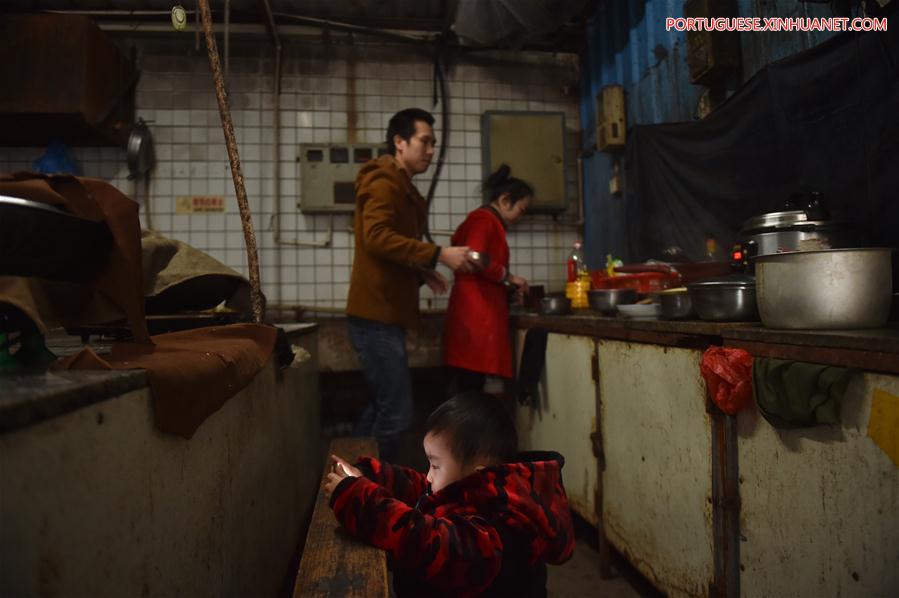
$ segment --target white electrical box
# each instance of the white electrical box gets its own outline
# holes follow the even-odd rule
[[[354,211],[355,204],[354,183],[360,167],[365,163],[387,152],[386,147],[382,144],[300,144],[298,159],[300,164],[301,194],[298,204],[301,211],[313,213],[341,213]]]

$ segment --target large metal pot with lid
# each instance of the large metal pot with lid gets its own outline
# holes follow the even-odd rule
[[[799,251],[811,251],[852,247],[857,245],[856,237],[849,223],[831,219],[816,192],[802,196],[796,196],[787,202],[783,211],[766,213],[748,220],[741,227],[741,235],[745,240],[746,253],[749,258],[766,255]]]

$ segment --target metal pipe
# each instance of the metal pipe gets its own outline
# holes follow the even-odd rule
[[[239,208],[246,246],[251,292],[251,303],[255,323],[261,323],[264,311],[260,279],[257,245],[252,223],[252,216],[249,207],[229,105],[225,90],[218,51],[212,27],[212,20],[208,0],[198,0],[208,55],[213,76],[215,89],[230,166]]]
[[[318,313],[336,314],[345,315],[345,308],[339,307],[324,306],[301,304],[272,304],[268,306],[273,310],[291,311],[302,310],[303,312]],[[446,314],[446,308],[426,308],[419,311],[423,314],[432,315]]]
[[[275,48],[274,75],[274,98],[273,107],[274,115],[273,130],[274,146],[273,150],[274,206],[273,215],[270,221],[270,225],[276,245],[284,245],[306,247],[330,247],[333,239],[333,214],[330,218],[327,240],[320,242],[308,242],[295,239],[285,239],[281,238],[280,220],[281,216],[280,169],[280,103],[281,81],[281,63],[283,50],[272,10],[268,0],[262,0],[266,15],[266,27],[271,37]]]
[[[583,157],[579,155],[577,159],[577,207],[578,219],[574,224],[578,226],[584,226],[584,213],[583,172]]]
[[[273,102],[273,182],[274,188],[273,195],[274,209],[272,213],[276,216],[280,216],[281,203],[280,186],[281,182],[280,165],[280,104],[282,47],[276,24],[273,16],[269,0],[262,0],[262,4],[265,10],[266,24],[274,49]],[[278,289],[278,295],[280,296],[281,253],[276,249],[275,254],[275,274],[274,288]],[[280,229],[276,222],[273,233],[276,246],[280,241]]]
[[[360,26],[329,20],[277,12],[272,15],[282,18],[290,19],[305,24],[340,31],[368,35],[390,39],[396,41],[416,43],[431,42],[435,36],[415,36],[397,33],[389,31]]]
[[[295,239],[282,239],[280,236],[280,228],[279,224],[280,216],[280,210],[271,216],[269,229],[273,231],[273,234],[276,244],[303,247],[314,247],[325,248],[330,247],[333,241],[333,232],[334,228],[333,221],[333,214],[330,215],[329,222],[329,226],[327,238],[323,241],[316,242],[312,241],[302,241]],[[351,233],[353,229],[349,229]]]
[[[167,16],[171,14],[171,10],[62,10],[46,9],[39,12],[49,13],[68,14],[91,16],[155,16],[165,15]],[[192,11],[185,10],[185,14],[192,15],[197,11]]]
[[[223,39],[224,51],[224,70],[226,79],[230,73],[230,0],[225,0],[224,17],[224,35]]]

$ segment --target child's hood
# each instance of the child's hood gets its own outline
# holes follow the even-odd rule
[[[543,559],[552,564],[564,562],[571,556],[574,545],[573,526],[567,496],[563,487],[561,471],[565,459],[556,452],[529,452],[520,454],[515,462],[485,468],[428,497],[427,508],[440,512],[442,505],[451,508],[453,503],[471,505],[480,513],[522,536],[530,539],[530,552],[532,560]]]

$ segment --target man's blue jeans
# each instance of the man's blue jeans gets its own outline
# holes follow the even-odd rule
[[[408,429],[412,416],[412,388],[405,343],[405,329],[399,326],[353,317],[347,317],[350,338],[363,369],[366,381],[372,395],[356,427],[355,434],[359,436],[374,436],[378,444],[380,458],[387,461],[395,460],[402,432]]]

